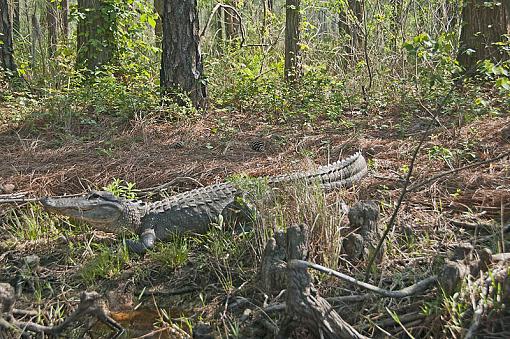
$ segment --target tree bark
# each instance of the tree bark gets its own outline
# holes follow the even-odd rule
[[[155,10],[159,17],[156,21],[155,29],[155,33],[156,37],[161,38],[163,35],[163,26],[162,21],[163,23],[164,4],[164,0],[154,0],[154,6]]]
[[[15,0],[11,3],[13,3],[13,22],[12,22],[14,34],[15,35],[19,34],[20,30],[20,2],[19,0]]]
[[[226,38],[229,40],[233,40],[239,36],[240,28],[240,23],[239,19],[235,13],[233,9],[225,8],[224,10],[225,24],[225,28]],[[229,0],[227,4],[237,9],[238,5],[238,0]]]
[[[166,0],[164,5],[163,26],[163,39],[162,62],[160,76],[160,81],[163,95],[168,95],[177,103],[184,106],[186,102],[182,97],[183,92],[188,96],[195,108],[206,108],[206,101],[207,93],[205,81],[203,74],[203,67],[199,45],[199,23],[197,5],[197,0]]]
[[[60,4],[61,4],[60,14],[61,16],[61,28],[63,37],[65,41],[67,41],[69,37],[69,4],[68,0],[61,0]]]
[[[496,62],[508,60],[508,53],[504,53],[493,44],[504,40],[503,35],[510,34],[510,14],[508,1],[501,1],[498,6],[495,3],[491,6],[485,2],[473,0],[466,0],[462,12],[462,18],[463,24],[460,39],[459,53],[457,58],[461,66],[468,70],[474,68],[479,61],[487,59]]]
[[[299,44],[300,40],[300,26],[301,22],[300,5],[300,0],[286,0],[286,16],[285,39],[285,65],[284,72],[285,80],[290,83],[295,82],[300,79],[302,73],[300,48]]]
[[[114,34],[116,30],[116,13],[112,5],[111,8],[107,2],[99,0],[78,0],[78,10],[84,17],[78,21],[77,40],[77,65],[79,68],[84,67],[91,71],[108,64],[112,61],[116,48]]]
[[[16,74],[17,70],[13,55],[13,29],[10,12],[10,5],[9,0],[0,0],[0,54],[1,62],[0,66],[2,67],[4,72],[6,71],[10,76],[14,76]]]
[[[48,44],[49,56],[52,57],[56,54],[58,35],[57,30],[57,18],[58,14],[57,1],[47,0],[46,3],[46,20],[48,32]]]
[[[345,7],[340,14],[339,23],[339,33],[348,35],[350,39],[349,43],[345,46],[345,51],[353,60],[356,53],[362,45],[362,37],[360,32],[360,28],[362,24],[363,20],[362,6],[359,0],[348,0],[346,9]]]

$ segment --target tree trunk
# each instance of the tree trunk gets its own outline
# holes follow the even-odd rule
[[[459,54],[457,58],[461,66],[468,70],[474,68],[479,61],[488,59],[496,62],[508,60],[508,53],[504,53],[495,46],[494,43],[505,40],[503,34],[510,34],[510,14],[508,0],[500,2],[499,5],[493,4],[490,7],[487,2],[483,2],[474,0],[466,0],[462,12],[462,18],[463,24],[460,39]]]
[[[49,56],[52,57],[55,55],[57,47],[57,42],[58,38],[57,33],[57,14],[58,16],[57,1],[47,0],[46,5],[46,20],[48,32],[48,44]]]
[[[391,0],[392,4],[392,12],[390,24],[391,38],[391,48],[393,52],[397,52],[398,48],[399,48],[398,44],[398,40],[401,29],[402,10],[403,4],[403,0]]]
[[[360,28],[363,22],[363,17],[362,8],[361,4],[359,0],[348,0],[346,9],[345,7],[340,14],[339,23],[339,28],[340,34],[347,34],[350,38],[349,42],[345,48],[346,53],[353,59],[356,60],[355,55],[362,45],[362,38],[360,32]]]
[[[300,39],[300,25],[301,21],[300,8],[300,0],[286,0],[286,16],[285,39],[285,66],[284,70],[285,80],[291,83],[296,81],[300,78],[302,74],[300,49],[299,45]]]
[[[272,12],[274,7],[274,3],[273,0],[267,0],[267,9]],[[264,1],[266,0],[262,0]]]
[[[13,28],[11,20],[10,9],[9,4],[9,0],[0,0],[0,54],[1,62],[0,66],[4,69],[2,70],[6,72],[11,76],[14,76],[16,74],[17,70],[13,55]]]
[[[225,30],[227,40],[233,40],[239,36],[240,28],[240,22],[234,10],[229,8],[224,8],[225,26]],[[238,7],[238,0],[231,0],[227,2],[227,4],[237,9]]]
[[[61,0],[60,4],[61,4],[60,14],[61,16],[61,28],[63,37],[65,41],[67,41],[69,37],[69,4],[68,0]]]
[[[111,62],[113,58],[116,48],[114,34],[116,30],[116,13],[114,7],[105,1],[97,0],[78,0],[78,11],[84,16],[78,21],[77,40],[77,64],[78,68],[84,67],[92,71]]]
[[[197,5],[197,0],[166,0],[164,4],[163,27],[163,40],[162,61],[160,79],[163,94],[171,96],[179,105],[184,105],[185,101],[181,95],[183,91],[189,97],[196,108],[205,108],[207,94],[205,80],[203,76],[203,67],[199,45],[199,23]]]
[[[164,10],[164,0],[154,0],[154,6],[155,10],[159,17],[156,21],[155,32],[156,37],[161,38],[163,35],[163,28],[162,21]]]
[[[39,21],[36,14],[34,13],[30,16],[31,22],[31,40],[30,38],[31,44],[31,60],[30,64],[31,68],[34,68],[36,64],[37,49],[37,45],[41,46],[41,33]],[[44,63],[44,58],[42,58],[42,59]]]
[[[18,35],[20,32],[20,1],[18,0],[14,0],[13,3],[13,21],[12,23],[13,27],[14,35]]]

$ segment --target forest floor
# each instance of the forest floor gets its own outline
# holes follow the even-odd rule
[[[0,195],[26,191],[28,198],[79,193],[108,186],[115,178],[136,184],[137,189],[150,188],[182,177],[171,189],[176,192],[222,181],[230,175],[243,173],[253,177],[286,173],[332,162],[361,150],[369,162],[369,175],[355,188],[328,193],[327,201],[344,200],[349,206],[358,200],[376,200],[381,206],[380,224],[384,226],[392,213],[415,148],[430,119],[426,112],[407,113],[400,108],[366,112],[354,111],[345,113],[343,122],[318,121],[313,123],[289,122],[278,124],[267,121],[262,114],[237,114],[215,111],[196,119],[172,123],[143,118],[120,126],[106,118],[98,117],[97,124],[76,123],[56,131],[50,121],[36,121],[28,126],[7,121],[0,125]],[[111,236],[88,230],[78,246],[63,240],[58,230],[29,239],[19,237],[16,227],[26,227],[35,203],[0,204],[0,282],[22,285],[17,307],[49,312],[65,304],[64,311],[75,305],[80,291],[93,289],[107,297],[114,318],[132,330],[131,336],[142,335],[155,329],[153,335],[186,336],[174,328],[176,324],[185,329],[183,314],[194,324],[199,321],[211,324],[216,333],[237,333],[236,326],[242,331],[250,316],[246,311],[279,301],[275,299],[264,300],[264,294],[257,288],[257,263],[243,264],[246,272],[232,272],[235,265],[222,269],[220,264],[213,268],[205,268],[200,252],[206,251],[203,245],[192,247],[185,263],[176,268],[165,269],[150,256],[130,258],[118,271],[85,283],[76,277],[87,261],[99,252],[91,243],[104,241],[112,250],[116,246]],[[492,225],[493,229],[476,231],[482,234],[491,234],[510,219],[510,157],[498,159],[435,179],[407,194],[389,239],[397,244],[380,269],[379,285],[399,289],[433,273],[436,257],[447,253],[455,244],[466,242],[479,246],[473,231],[455,225],[454,220],[472,224]],[[476,116],[467,121],[462,112],[455,116],[439,116],[418,155],[410,185],[422,182],[439,174],[510,152],[510,114]],[[424,303],[436,297],[430,296],[397,301],[385,300],[376,308],[360,304],[357,317],[349,319],[353,325],[369,334],[380,333],[373,324],[391,317],[383,308],[406,313],[423,310]],[[326,277],[318,278],[319,291],[325,296],[348,294],[355,288]],[[34,253],[41,259],[38,271],[28,273],[24,265],[25,259]],[[362,266],[333,267],[358,278],[363,274]],[[411,229],[416,239],[413,246],[400,238],[405,229]],[[237,308],[229,306],[235,296],[247,298],[250,303]],[[258,152],[250,146],[255,141],[264,142],[264,150]],[[3,106],[0,110],[5,117],[16,108]],[[390,333],[399,334],[402,329],[393,324]],[[415,323],[406,329],[422,334]],[[229,276],[231,288],[225,288],[224,277]],[[496,253],[498,242],[487,244]],[[452,334],[446,327],[435,333]],[[143,266],[147,274],[140,274],[136,266]],[[193,292],[177,292],[191,286]],[[71,227],[60,219],[56,224]],[[40,298],[34,298],[34,291],[40,291]]]

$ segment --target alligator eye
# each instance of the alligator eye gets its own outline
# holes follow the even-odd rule
[[[97,192],[92,192],[88,195],[87,200],[97,199],[101,197]]]

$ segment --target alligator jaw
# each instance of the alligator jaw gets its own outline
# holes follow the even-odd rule
[[[97,195],[91,195],[93,194],[81,197],[70,197],[54,198],[46,197],[40,200],[41,203],[46,210],[62,215],[68,216],[78,220],[86,221],[94,225],[111,225],[117,223],[121,217],[123,212],[123,207],[121,203],[113,201],[108,201]]]

